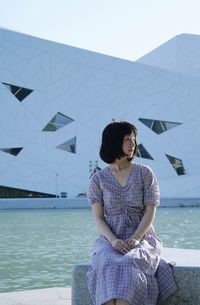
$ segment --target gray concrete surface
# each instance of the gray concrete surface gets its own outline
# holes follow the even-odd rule
[[[173,267],[173,271],[174,275],[177,285],[178,289],[176,293],[168,298],[166,301],[158,303],[161,305],[200,305],[200,267],[190,267],[176,266],[178,267]],[[93,305],[87,288],[86,273],[88,269],[89,265],[87,264],[79,264],[74,269],[73,277],[72,296],[72,305]]]
[[[26,291],[21,291],[5,293],[0,293],[0,305],[71,305],[71,288],[63,288],[55,287],[57,288],[38,289]]]

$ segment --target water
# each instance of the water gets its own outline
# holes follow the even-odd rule
[[[13,210],[0,212],[0,292],[3,292],[59,286],[71,286],[71,277],[73,265],[83,261],[90,261],[91,257],[92,243],[97,234],[94,226],[90,209],[60,210],[54,210]],[[158,208],[154,226],[159,236],[166,247],[200,249],[200,237],[199,230],[200,208],[191,207],[193,208]]]

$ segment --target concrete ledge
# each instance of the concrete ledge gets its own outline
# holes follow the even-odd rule
[[[82,208],[88,208],[91,206],[88,202],[86,197],[82,196],[81,197],[71,198],[0,198],[0,210],[24,209],[61,209]],[[200,198],[161,198],[161,204],[158,208],[175,207],[200,207]]]
[[[0,305],[71,305],[71,288],[69,287],[55,287],[53,288],[49,288],[39,289],[20,291],[1,293],[0,294]]]
[[[186,267],[176,266],[178,267],[173,267],[173,271],[178,288],[178,291],[172,296],[165,301],[158,304],[161,305],[200,305],[200,267]],[[87,287],[87,279],[86,274],[90,264],[81,264],[74,267],[73,273],[72,294],[72,305],[81,305],[85,304],[89,305],[93,305],[92,301],[89,294]]]
[[[176,282],[178,289],[178,291],[168,299],[164,302],[160,302],[159,305],[199,305],[200,303],[200,267],[186,267],[178,266],[173,268],[173,271]]]
[[[81,198],[76,198],[72,199],[68,198],[17,198],[13,199],[15,198],[0,199],[0,210],[13,210],[18,209],[16,210],[25,209],[68,209],[85,208],[89,208],[90,206],[85,196],[84,198],[79,197]]]

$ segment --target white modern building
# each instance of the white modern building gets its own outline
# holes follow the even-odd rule
[[[67,196],[73,198],[86,192],[89,177],[96,166],[101,168],[106,165],[99,159],[99,149],[102,129],[114,119],[128,120],[136,125],[139,131],[138,139],[139,151],[136,162],[148,165],[153,169],[159,180],[162,197],[173,198],[200,198],[200,36],[183,34],[172,39],[136,62],[132,62],[41,39],[4,29],[0,29],[0,197],[10,197]]]

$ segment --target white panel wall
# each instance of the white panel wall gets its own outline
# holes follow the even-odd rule
[[[0,36],[0,148],[23,147],[22,151],[16,156],[0,151],[0,185],[54,194],[66,191],[69,197],[76,197],[79,193],[86,192],[89,176],[89,161],[98,161],[101,167],[106,166],[99,158],[99,149],[102,129],[114,118],[128,120],[135,124],[139,130],[138,143],[142,143],[154,160],[137,158],[136,162],[147,164],[152,167],[159,179],[162,197],[199,197],[200,189],[200,143],[199,139],[200,133],[200,77],[188,75],[166,70],[136,62],[131,62],[75,48],[17,33],[1,29]],[[182,124],[159,135],[156,134],[138,120],[140,118],[177,122]],[[41,131],[57,113],[61,112],[75,121],[54,132],[47,132]],[[32,89],[32,93],[20,103],[1,82]],[[179,177],[164,154],[168,154],[182,160],[187,174]],[[56,147],[74,137],[77,138],[76,154],[64,151]]]

